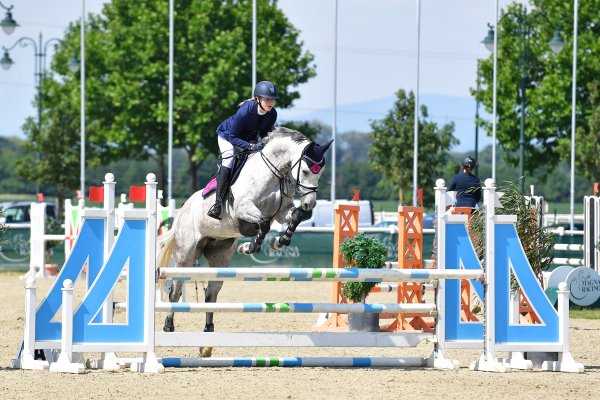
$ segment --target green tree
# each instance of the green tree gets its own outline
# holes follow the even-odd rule
[[[400,205],[412,197],[406,195],[412,192],[413,174],[414,119],[415,97],[411,91],[408,96],[404,90],[400,90],[396,93],[397,99],[393,107],[382,120],[372,122],[370,136],[372,140],[369,156],[374,170],[381,175],[383,185],[395,187],[398,189]],[[434,186],[442,171],[450,150],[459,141],[453,136],[454,124],[447,124],[440,128],[434,122],[428,121],[427,106],[421,105],[419,118],[418,183],[421,188],[428,188]]]
[[[86,39],[87,72],[86,76],[88,132],[88,152],[96,152],[103,163],[125,158],[141,161],[151,159],[157,163],[159,182],[165,183],[165,163],[168,143],[168,2],[153,0],[128,1],[115,0],[104,5],[101,15],[90,18]],[[236,112],[237,104],[251,96],[251,0],[186,0],[175,2],[174,131],[174,146],[184,149],[188,157],[190,190],[197,190],[199,185],[198,171],[207,156],[218,152],[215,130],[221,121]],[[291,25],[274,0],[258,0],[259,32],[257,46],[257,79],[275,81],[280,92],[279,107],[289,107],[300,94],[295,88],[315,75],[311,54],[303,51],[298,30]],[[79,45],[79,27],[73,23],[66,32],[65,45],[57,53],[55,66],[59,69],[58,60],[66,62],[72,54],[66,50]],[[71,108],[79,109],[77,98],[78,86],[65,84],[57,95],[71,99]],[[47,107],[54,107],[58,100],[47,102]]]
[[[521,107],[520,87],[523,64],[525,68],[524,80],[526,105],[524,109],[525,119],[525,169],[529,175],[534,172],[550,174],[559,161],[570,161],[571,121],[571,100],[573,37],[573,3],[559,0],[531,0],[528,7],[529,11],[525,14],[525,4],[513,3],[501,12],[498,31],[497,130],[497,138],[504,148],[505,159],[515,165],[519,162],[519,139]],[[597,21],[597,11],[600,7],[600,0],[592,0],[579,5],[578,57],[576,102],[577,144],[576,167],[590,177],[598,173],[598,168],[590,168],[589,158],[597,158],[598,148],[586,145],[591,141],[598,143],[600,135],[591,126],[594,112],[592,83],[600,76],[600,60],[596,55],[600,50],[600,25]],[[488,112],[492,113],[493,67],[493,54],[488,59],[480,61],[479,68],[483,82],[480,91],[473,90],[474,96],[484,104]],[[561,31],[566,44],[560,54],[553,54],[548,44],[557,29]],[[525,30],[529,33],[524,43],[522,34]],[[491,121],[482,122],[490,131]],[[550,168],[536,170],[544,165]]]

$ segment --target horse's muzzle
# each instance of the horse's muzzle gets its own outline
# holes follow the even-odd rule
[[[301,206],[304,211],[308,211],[313,209],[316,205],[316,192],[312,192],[305,195],[301,197],[300,202],[301,202]]]

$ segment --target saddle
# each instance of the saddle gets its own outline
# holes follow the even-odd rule
[[[232,169],[232,173],[231,180],[229,186],[231,187],[236,181],[240,173],[248,158],[249,152],[242,152],[235,155],[235,161]],[[215,191],[217,183],[215,174],[202,190],[202,197],[205,198]]]

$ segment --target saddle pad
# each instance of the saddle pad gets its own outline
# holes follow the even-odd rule
[[[202,192],[202,197],[204,198],[211,194],[216,188],[217,182],[216,178],[212,178],[204,188]]]
[[[234,165],[233,170],[230,186],[234,184],[247,160],[248,153],[243,153],[236,156],[236,161]],[[204,188],[202,192],[202,197],[204,198],[210,195],[216,188],[217,182],[215,177],[210,180]]]

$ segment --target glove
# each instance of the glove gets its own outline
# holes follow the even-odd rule
[[[251,144],[249,149],[252,151],[256,152],[262,150],[264,146],[260,143],[255,143],[257,144]]]

